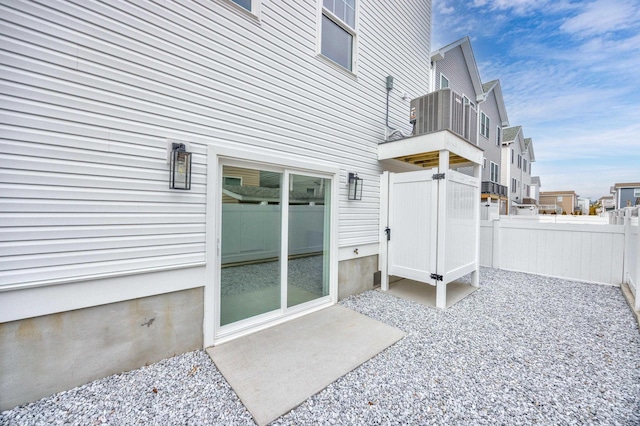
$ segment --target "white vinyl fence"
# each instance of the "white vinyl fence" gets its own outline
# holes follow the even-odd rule
[[[625,234],[624,273],[623,278],[625,283],[628,284],[634,296],[635,302],[634,310],[640,310],[640,296],[639,292],[640,288],[640,225],[639,221],[640,217],[640,207],[624,209],[625,215],[624,224]]]
[[[635,295],[640,279],[640,240],[637,221],[632,222],[630,212],[625,225],[561,223],[548,223],[531,220],[507,220],[481,221],[480,246],[480,265],[497,268],[592,282],[619,285],[623,282],[628,283]]]
[[[222,264],[238,262],[256,261],[265,259],[278,257],[280,253],[281,205],[233,204],[223,204],[222,209],[223,220],[222,239]],[[289,209],[289,230],[288,253],[292,255],[299,255],[323,251],[323,234],[325,205],[291,205]]]

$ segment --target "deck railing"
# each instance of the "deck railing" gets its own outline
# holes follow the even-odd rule
[[[469,100],[458,93],[449,88],[445,88],[412,100],[411,105],[412,120],[415,119],[414,130],[414,135],[419,135],[437,132],[447,130],[451,131],[465,140],[475,144],[477,143],[477,135],[476,110],[471,107]]]
[[[483,181],[481,184],[481,193],[486,194],[490,194],[502,196],[506,197],[508,189],[507,187],[494,182],[488,181]]]

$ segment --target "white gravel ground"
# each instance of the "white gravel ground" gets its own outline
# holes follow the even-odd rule
[[[279,425],[306,424],[444,424],[448,425],[541,424],[571,424],[640,425],[640,335],[635,319],[618,288],[483,268],[480,290],[445,311],[438,311],[376,291],[370,291],[344,300],[340,304],[408,332],[407,337],[329,386],[297,408],[274,422]],[[0,425],[194,424],[253,425],[250,415],[205,353],[197,350],[134,371],[112,376],[0,413]]]

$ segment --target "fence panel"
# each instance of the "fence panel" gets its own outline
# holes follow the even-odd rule
[[[640,226],[638,223],[638,218],[640,211],[639,207],[634,209],[628,209],[625,213],[625,222],[624,226],[625,234],[625,242],[624,275],[624,281],[629,287],[635,298],[635,310],[640,310],[640,299],[638,290],[640,289]],[[636,219],[634,224],[633,219]]]
[[[490,266],[511,270],[585,281],[618,285],[623,281],[623,262],[625,250],[625,227],[612,225],[545,223],[534,221],[499,220],[492,223],[484,222],[481,227],[481,248],[480,261],[482,266]]]

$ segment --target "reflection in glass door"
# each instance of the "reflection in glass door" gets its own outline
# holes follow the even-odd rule
[[[280,253],[281,249],[281,187],[282,174],[246,168],[223,166],[222,197],[221,253],[220,320],[221,326],[279,309],[281,305]]]
[[[330,207],[329,203],[330,183],[329,179],[293,174],[289,174],[288,221],[288,253],[287,276],[287,306],[290,307],[325,296],[329,295],[329,227]]]
[[[331,179],[294,173],[279,169],[265,170],[256,168],[222,165],[220,312],[220,326],[224,326],[264,314],[273,313],[284,315],[289,308],[318,300],[329,295],[330,283],[330,209]]]

